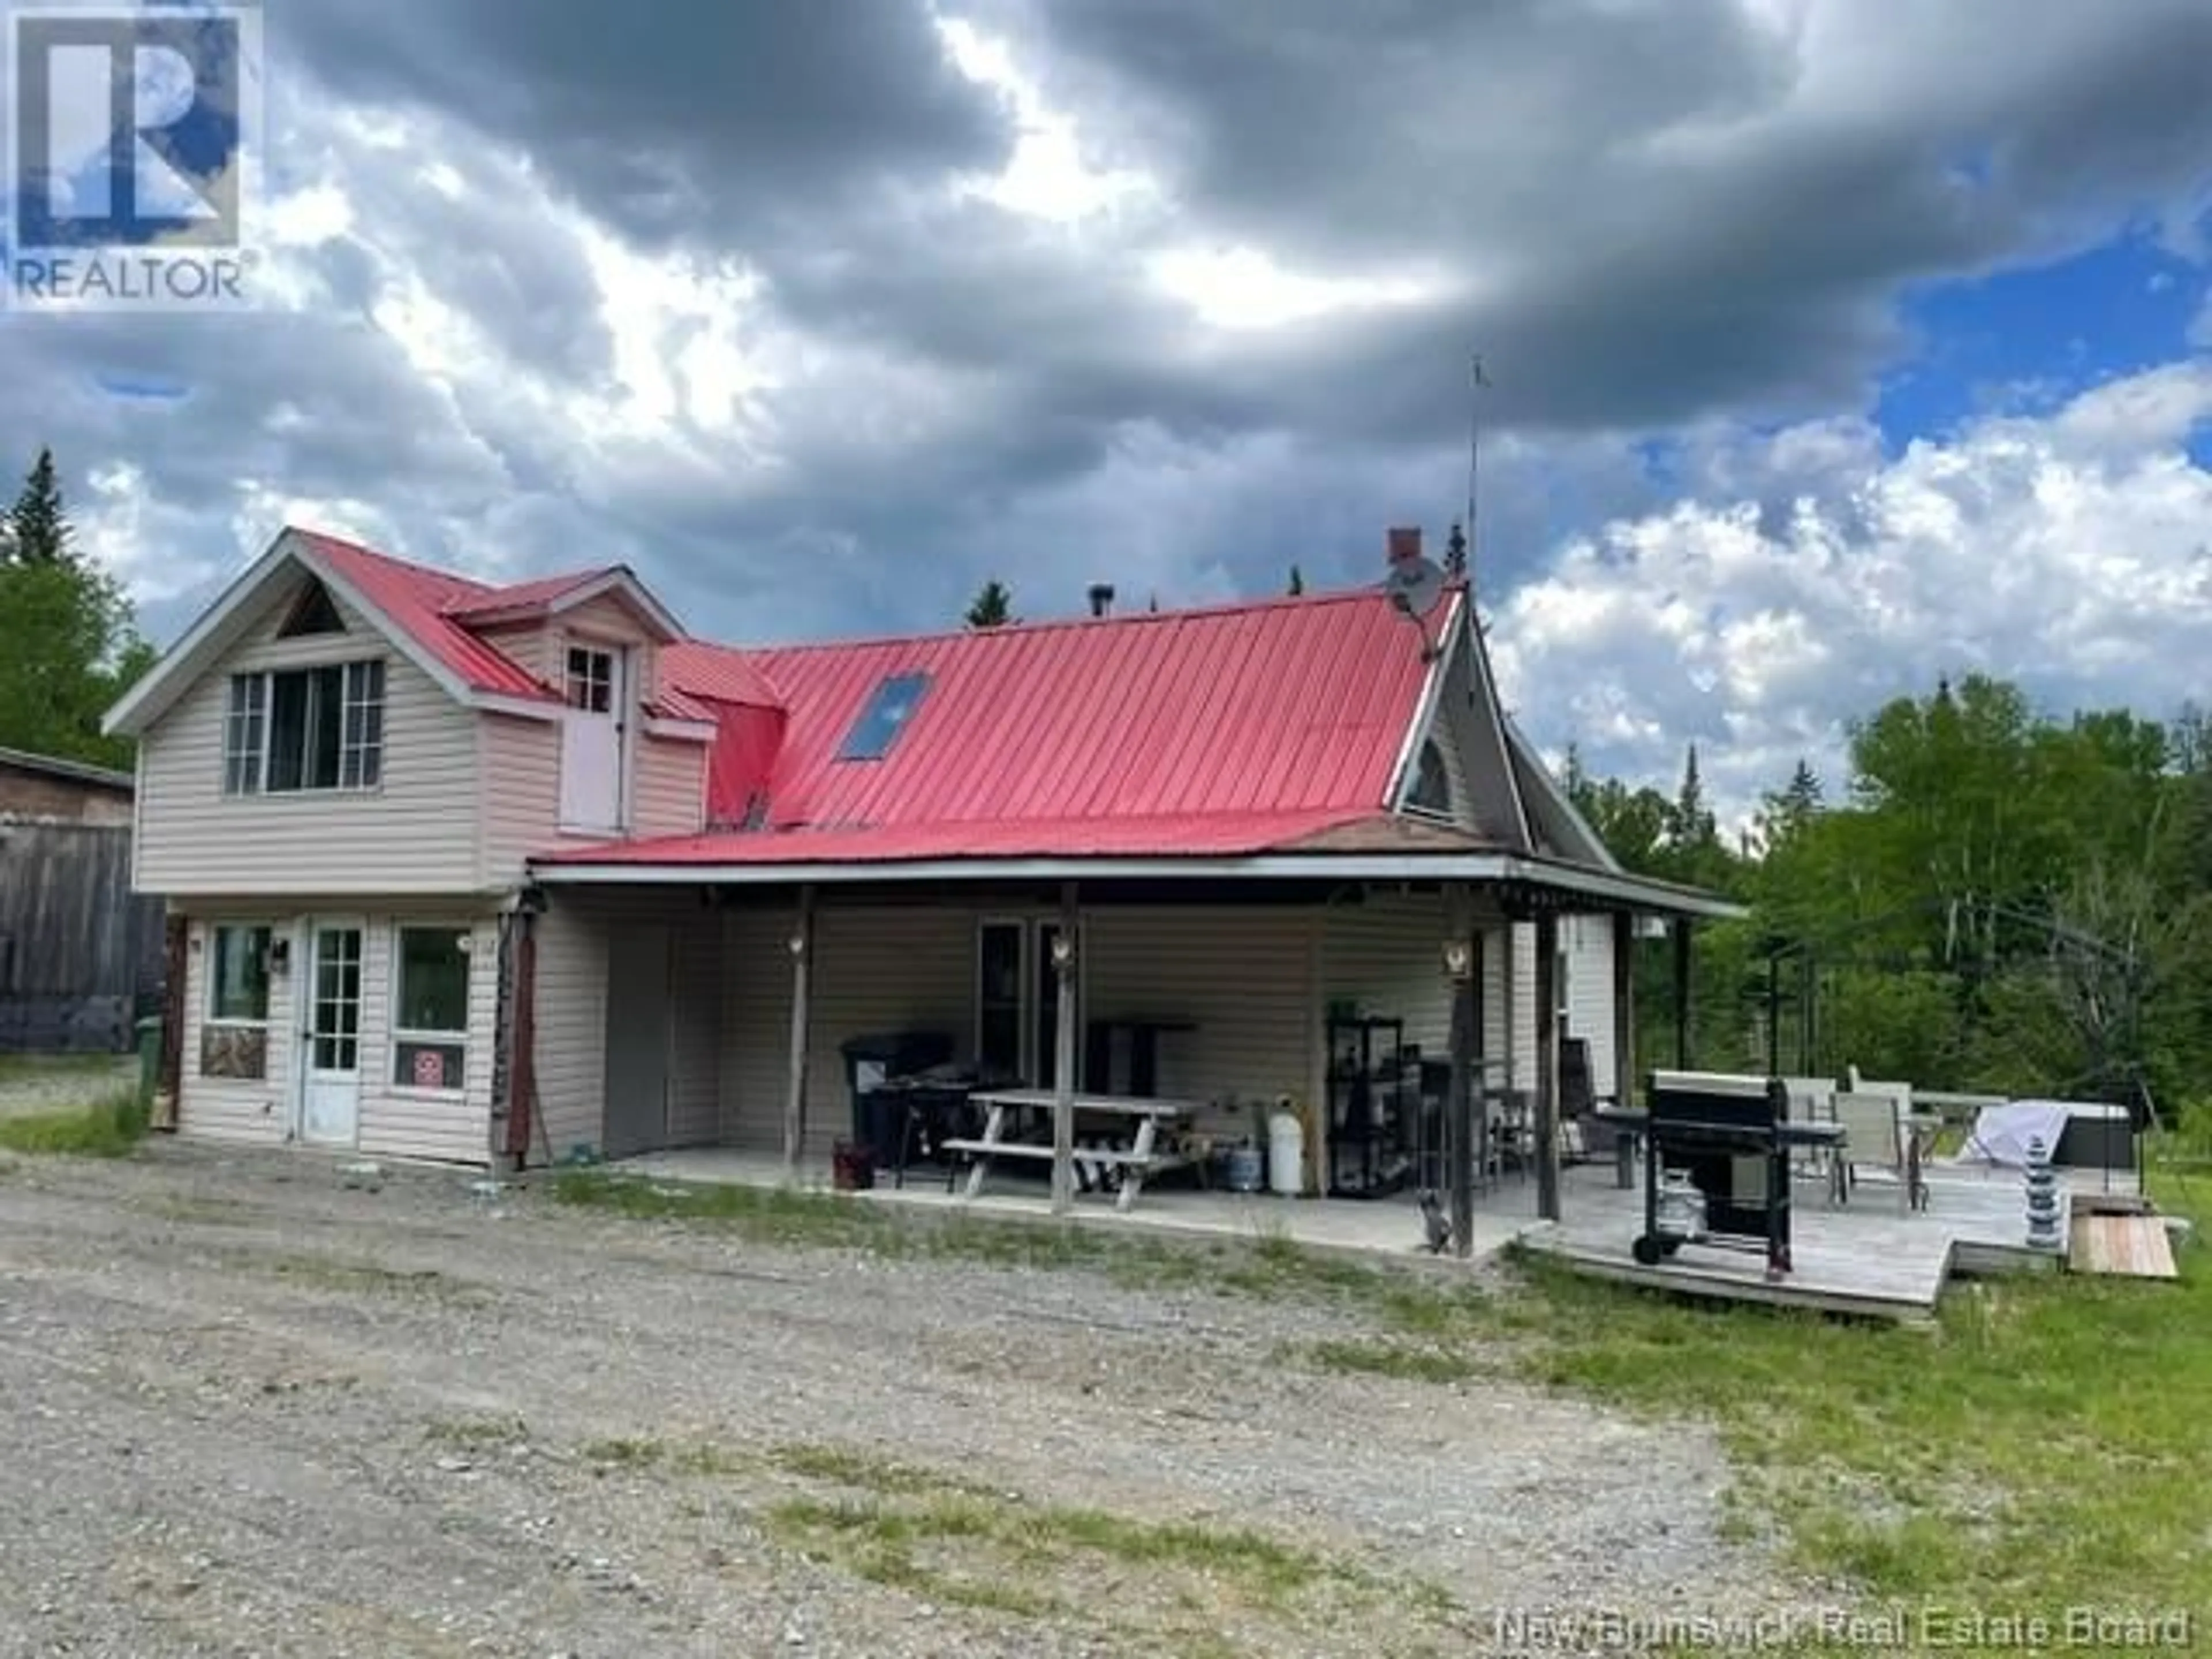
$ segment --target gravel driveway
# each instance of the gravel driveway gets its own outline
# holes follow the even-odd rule
[[[157,1144],[124,1164],[0,1163],[0,1654],[640,1655],[1457,1654],[1495,1650],[1494,1609],[1568,1604],[1642,1610],[1764,1609],[1797,1595],[1779,1567],[1717,1528],[1727,1470],[1705,1433],[1635,1423],[1501,1379],[1443,1384],[1329,1373],[1297,1358],[1316,1340],[1361,1334],[1364,1316],[1321,1302],[1130,1287],[1095,1274],[744,1244],[727,1235],[559,1206],[543,1191],[477,1199],[459,1174],[389,1172],[380,1191],[348,1190],[326,1161]]]

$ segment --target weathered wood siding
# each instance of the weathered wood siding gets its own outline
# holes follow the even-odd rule
[[[273,637],[289,601],[279,600],[262,625],[185,693],[142,740],[136,885],[174,897],[262,894],[385,895],[471,891],[481,886],[477,854],[478,754],[475,713],[457,703],[358,617],[342,611],[347,633],[283,640]],[[223,743],[229,676],[247,670],[309,666],[372,658],[385,661],[386,701],[380,786],[371,791],[226,797],[223,793]]]
[[[122,1050],[132,1042],[132,1018],[142,1002],[151,1007],[161,986],[163,903],[159,897],[132,896],[131,878],[131,833],[127,826],[15,822],[0,817],[0,1050]]]

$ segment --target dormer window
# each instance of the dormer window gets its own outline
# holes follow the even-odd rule
[[[929,684],[927,674],[917,671],[888,677],[879,684],[849,730],[837,757],[840,761],[878,760],[884,757],[913,717]]]
[[[616,675],[615,655],[612,651],[572,645],[567,653],[566,699],[568,708],[588,713],[606,714],[612,713]]]

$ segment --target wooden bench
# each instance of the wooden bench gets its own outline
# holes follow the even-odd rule
[[[1127,1148],[1079,1148],[1073,1154],[1073,1162],[1121,1170],[1126,1175],[1116,1199],[1116,1208],[1125,1212],[1133,1206],[1147,1176],[1158,1170],[1182,1167],[1192,1161],[1184,1152],[1159,1146],[1159,1130],[1181,1127],[1196,1115],[1196,1103],[1135,1097],[1078,1095],[1072,1098],[1075,1116],[1115,1116],[1137,1121],[1132,1145]],[[1058,1096],[1049,1090],[1016,1090],[973,1095],[971,1101],[988,1109],[981,1136],[946,1140],[944,1149],[971,1159],[964,1197],[971,1200],[980,1194],[994,1159],[1002,1158],[1052,1160],[1056,1153],[1053,1144],[1007,1138],[1012,1119],[1022,1113],[1048,1115],[1058,1108]]]

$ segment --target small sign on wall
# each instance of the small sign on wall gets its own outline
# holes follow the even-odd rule
[[[447,1088],[445,1057],[441,1050],[425,1048],[417,1049],[413,1055],[412,1072],[415,1087],[440,1090]]]

